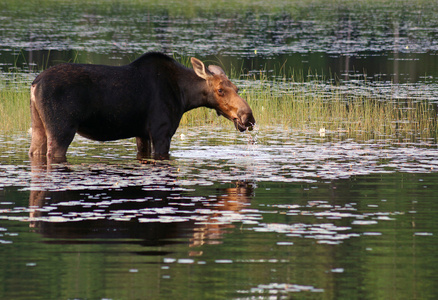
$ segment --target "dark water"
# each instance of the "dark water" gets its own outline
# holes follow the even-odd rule
[[[143,4],[132,4],[121,1],[106,3],[92,1],[85,5],[58,1],[43,5],[24,3],[18,12],[13,4],[5,5],[0,12],[0,62],[4,70],[16,67],[20,70],[38,71],[60,62],[73,61],[85,63],[99,63],[116,65],[128,63],[143,53],[149,51],[161,51],[177,57],[195,56],[210,61],[223,64],[227,71],[233,68],[247,72],[261,70],[284,70],[306,76],[311,74],[338,81],[362,80],[400,83],[436,83],[438,76],[437,40],[438,8],[433,2],[423,1],[408,3],[404,1],[355,4],[351,1],[341,1],[338,5],[322,1],[293,3],[280,3],[259,7],[255,5],[244,9],[237,1],[233,7],[217,7],[208,3],[198,8],[194,3],[169,2],[165,5],[151,1]]]
[[[267,128],[251,135],[238,133],[226,128],[181,128],[174,139],[169,161],[142,163],[135,160],[134,142],[129,140],[101,144],[77,138],[69,151],[69,164],[53,167],[51,172],[27,160],[28,137],[22,134],[1,137],[0,180],[0,283],[0,299],[216,299],[289,298],[332,299],[434,299],[438,294],[436,268],[438,264],[437,243],[438,225],[436,221],[438,153],[435,145],[394,144],[390,140],[377,144],[335,140],[310,134]]]

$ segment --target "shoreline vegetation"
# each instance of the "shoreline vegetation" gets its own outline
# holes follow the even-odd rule
[[[436,105],[423,101],[406,100],[402,101],[396,101],[388,100],[384,101],[363,96],[354,96],[335,93],[329,97],[317,95],[324,91],[316,90],[311,93],[291,90],[280,95],[274,96],[269,91],[259,88],[254,88],[241,94],[253,110],[259,128],[266,126],[272,126],[285,127],[305,133],[313,133],[321,136],[336,135],[360,141],[387,139],[393,139],[413,142],[431,140],[435,143],[437,138],[437,117]],[[213,126],[224,125],[229,121],[222,118],[217,118],[214,110],[202,108],[185,114],[181,122],[182,126],[194,126],[209,123]]]
[[[436,142],[438,130],[437,121],[437,103],[430,103],[425,96],[421,100],[408,98],[403,100],[380,96],[346,92],[338,88],[336,81],[320,79],[314,80],[315,77],[297,76],[290,70],[263,70],[258,74],[250,74],[238,68],[231,70],[231,78],[240,88],[242,97],[247,100],[254,112],[258,127],[262,130],[264,126],[282,126],[306,133],[312,133],[330,136],[336,135],[357,140],[368,140],[385,139]],[[424,39],[421,28],[433,27],[437,8],[433,1],[421,0],[408,1],[396,0],[367,0],[359,2],[348,0],[295,0],[261,1],[237,0],[205,1],[195,0],[190,2],[173,0],[165,2],[157,0],[142,1],[112,0],[74,0],[70,1],[56,0],[25,1],[21,0],[7,0],[0,3],[0,7],[7,19],[9,26],[15,26],[15,20],[33,18],[37,15],[56,20],[60,16],[71,15],[103,17],[113,15],[130,20],[133,12],[140,12],[134,16],[144,15],[143,21],[148,24],[154,21],[154,14],[160,15],[167,20],[184,18],[191,20],[194,16],[203,22],[210,19],[209,16],[233,18],[240,12],[251,15],[253,20],[262,19],[282,19],[321,23],[325,20],[345,20],[347,16],[358,14],[356,19],[366,23],[364,28],[368,28],[364,33],[376,31],[379,35],[400,33],[401,24],[418,24],[409,27],[415,28],[415,38],[419,40]],[[18,131],[27,131],[30,126],[29,91],[30,84],[28,79],[20,79],[12,73],[0,75],[0,133]],[[179,126],[223,126],[231,129],[234,125],[224,118],[216,116],[216,111],[202,108],[185,113]],[[378,11],[384,11],[382,20],[373,18]],[[177,59],[187,65],[188,57]],[[81,24],[73,22],[75,30],[79,30]],[[92,17],[89,26],[97,26],[94,21]],[[16,80],[5,80],[9,75]],[[385,26],[395,29],[386,31]],[[391,83],[383,82],[387,85],[391,88]],[[46,16],[48,10],[52,15]],[[27,33],[27,27],[22,31]],[[23,46],[17,43],[18,48]]]
[[[3,84],[0,78],[0,131],[1,133],[17,131],[27,131],[30,127],[30,98],[30,85],[26,82],[19,82]]]
[[[389,139],[404,140],[413,142],[420,141],[436,142],[438,130],[437,121],[437,105],[425,100],[421,101],[412,99],[399,100],[389,99],[378,99],[364,95],[346,94],[337,89],[335,83],[331,84],[332,89],[328,94],[327,89],[330,84],[308,80],[294,79],[293,75],[282,74],[269,78],[265,75],[249,75],[233,71],[230,77],[241,89],[240,94],[249,104],[253,110],[258,126],[261,130],[265,126],[287,127],[305,133],[311,132],[323,136],[336,135],[357,140],[368,140]],[[29,82],[12,81],[0,84],[0,132],[27,131],[30,127],[29,92]],[[218,117],[214,110],[205,108],[199,108],[184,114],[179,127],[200,126],[234,126],[229,121],[222,117]]]
[[[90,11],[97,12],[113,10],[122,11],[127,7],[145,10],[145,3],[148,11],[159,12],[164,12],[170,17],[175,17],[192,18],[198,16],[209,15],[235,15],[237,11],[245,11],[256,14],[265,14],[268,10],[272,15],[285,13],[295,16],[306,14],[315,15],[320,18],[326,18],[327,14],[334,13],[341,13],[344,11],[364,11],[368,10],[371,16],[376,8],[397,7],[404,12],[415,15],[418,7],[423,9],[422,14],[433,14],[436,9],[436,7],[432,1],[424,0],[414,0],[410,1],[400,0],[365,0],[360,2],[348,0],[283,0],[269,1],[231,0],[210,1],[200,0],[185,1],[173,0],[164,2],[160,0],[150,0],[146,1],[138,0],[75,0],[71,1],[57,0],[41,0],[35,1],[13,0],[7,0],[0,3],[0,9],[10,11],[17,14],[39,11],[44,11],[48,8],[55,7],[58,11],[67,8],[75,10],[85,7]],[[392,18],[399,18],[397,14],[388,16]],[[325,9],[315,9],[321,7]]]

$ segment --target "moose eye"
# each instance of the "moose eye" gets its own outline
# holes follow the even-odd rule
[[[217,92],[219,95],[223,95],[224,94],[224,90],[222,89],[218,89]]]

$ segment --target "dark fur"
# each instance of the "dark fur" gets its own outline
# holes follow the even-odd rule
[[[186,111],[201,106],[216,108],[215,97],[212,97],[209,85],[192,70],[183,66],[168,56],[158,53],[147,53],[130,64],[121,67],[80,64],[63,64],[57,65],[41,73],[32,84],[34,98],[31,102],[32,124],[32,143],[29,152],[30,156],[41,155],[64,158],[68,147],[73,139],[76,132],[83,136],[94,140],[105,141],[136,137],[139,155],[144,156],[168,156],[171,139],[177,129],[182,116]],[[245,117],[253,123],[252,113],[249,108],[250,117]],[[247,115],[249,110],[244,108]]]

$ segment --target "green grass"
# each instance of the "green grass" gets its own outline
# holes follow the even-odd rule
[[[28,85],[23,83],[13,83],[2,87],[0,87],[0,131],[5,132],[29,130],[30,126],[29,90]]]
[[[266,126],[275,126],[292,128],[304,132],[317,132],[322,129],[331,134],[339,134],[349,138],[364,140],[387,138],[407,139],[412,141],[420,139],[435,139],[437,135],[436,112],[431,105],[426,102],[407,101],[403,102],[383,101],[361,96],[347,96],[337,93],[333,94],[329,98],[320,96],[323,91],[315,90],[311,93],[291,90],[280,95],[272,96],[271,91],[260,88],[245,91],[242,95],[247,101],[253,110],[259,128]],[[218,118],[213,110],[199,109],[187,113],[180,124],[187,126],[207,124],[218,125],[226,125],[229,121],[223,118]]]
[[[286,70],[281,66],[272,72],[273,76],[268,78],[266,70],[262,70],[257,74],[249,75],[240,70],[231,67],[231,78],[247,78],[245,86],[239,86],[241,96],[248,102],[252,109],[256,120],[259,127],[268,126],[279,126],[291,128],[304,132],[317,132],[321,130],[327,133],[341,135],[346,138],[352,138],[356,140],[387,139],[388,138],[413,141],[431,139],[436,140],[438,135],[437,114],[437,106],[427,101],[421,101],[410,99],[404,101],[391,99],[377,99],[361,95],[341,93],[334,84],[330,87],[333,92],[327,93],[327,80],[307,80],[303,78],[319,78],[318,74],[309,74],[305,76],[292,70]],[[202,108],[186,113],[180,123],[184,126],[211,124],[215,126],[234,126],[224,118],[218,118],[214,110]],[[183,57],[182,62],[188,64]]]
[[[274,80],[267,79],[266,72],[252,76],[255,78],[248,80],[248,87],[242,89],[241,96],[247,100],[253,111],[256,120],[259,127],[268,126],[281,126],[291,128],[305,132],[316,132],[323,131],[358,140],[363,140],[391,138],[415,141],[419,139],[436,139],[438,132],[436,106],[427,101],[383,99],[377,99],[361,95],[349,94],[343,94],[333,85],[332,92],[327,93],[327,84],[316,81],[305,82],[302,75],[280,70]],[[181,123],[188,126],[209,123],[216,125],[225,125],[228,121],[223,118],[217,118],[215,111],[205,109],[200,109],[189,112],[185,115]],[[242,76],[236,71],[232,76],[237,78]]]
[[[9,10],[18,14],[29,12],[33,12],[55,7],[60,10],[68,8],[72,9],[76,8],[80,10],[85,9],[99,13],[111,11],[122,12],[126,7],[137,8],[143,10],[164,12],[172,17],[181,17],[190,18],[201,15],[232,15],[244,11],[259,15],[265,14],[268,12],[274,14],[290,14],[291,16],[306,15],[310,17],[324,18],[328,15],[335,13],[341,13],[345,11],[359,11],[368,10],[372,13],[374,8],[397,7],[402,11],[410,12],[413,7],[423,7],[427,8],[426,12],[431,10],[435,10],[436,6],[433,1],[427,0],[414,0],[410,1],[402,0],[364,0],[360,1],[344,0],[268,0],[264,1],[242,0],[193,0],[189,1],[177,0],[162,1],[158,0],[76,0],[69,1],[57,0],[36,0],[32,1],[24,0],[5,0],[0,3],[0,9],[5,10]]]
[[[300,79],[278,79],[270,80],[263,75],[255,77],[240,81],[241,95],[249,104],[252,108],[259,128],[267,126],[279,126],[291,128],[304,132],[317,132],[323,127],[328,134],[339,134],[348,138],[363,140],[386,138],[393,138],[413,140],[424,139],[437,139],[437,130],[436,111],[432,105],[425,101],[420,102],[411,100],[402,101],[395,101],[391,99],[380,100],[360,95],[344,94],[335,91],[328,94],[324,89],[328,86],[314,81],[305,83]],[[27,130],[30,126],[29,95],[29,83],[13,83],[4,84],[0,89],[0,131],[7,132]],[[181,120],[181,126],[197,126],[201,125],[222,126],[233,128],[233,124],[229,121],[222,117],[218,117],[214,110],[203,108],[199,108],[186,113]],[[231,75],[236,77],[241,76],[238,72]]]

